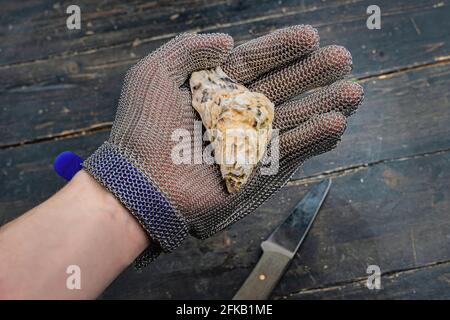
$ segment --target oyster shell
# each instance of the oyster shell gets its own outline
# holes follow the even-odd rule
[[[245,86],[236,83],[225,74],[220,67],[210,70],[203,70],[192,73],[190,80],[190,86],[192,94],[192,104],[195,110],[199,113],[213,147],[215,160],[220,166],[222,176],[230,193],[236,192],[246,183],[253,170],[264,154],[267,145],[272,135],[272,125],[274,114],[274,104],[263,94],[249,91]]]

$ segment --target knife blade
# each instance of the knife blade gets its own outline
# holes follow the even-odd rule
[[[256,300],[267,299],[284,273],[290,262],[295,255],[304,240],[328,193],[331,183],[331,179],[326,179],[312,187],[306,195],[296,206],[292,212],[283,223],[278,226],[267,239],[261,243],[261,247],[263,254],[255,267],[249,276],[233,298],[233,300]]]

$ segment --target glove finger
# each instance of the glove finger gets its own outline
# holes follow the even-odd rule
[[[273,124],[274,128],[284,131],[296,127],[310,118],[315,115],[321,114],[333,111],[338,111],[347,117],[354,113],[362,103],[364,94],[362,86],[356,83],[344,80],[340,80],[327,87],[322,88],[302,99],[289,101],[279,106],[276,110]]]
[[[315,155],[331,148],[335,146],[346,129],[346,119],[344,115],[338,112],[331,112],[323,114],[315,115],[299,126],[280,135],[280,158],[295,158],[303,154]]]
[[[352,67],[352,60],[351,55],[348,50],[343,47],[334,45],[321,48],[311,54],[304,59],[287,66],[280,70],[273,71],[263,76],[250,85],[249,89],[265,94],[269,99],[277,105],[296,95],[300,94],[308,90],[329,84],[343,77],[351,71]]]
[[[290,27],[281,29],[269,34],[247,42],[233,49],[231,53],[223,65],[222,68],[227,75],[236,81],[245,84],[255,79],[259,76],[269,71],[282,65],[293,61],[319,48],[319,36],[317,30],[309,25],[297,25]]]
[[[182,85],[190,75],[193,72],[197,70],[208,69],[215,67],[223,63],[233,47],[233,41],[232,37],[226,34],[192,34],[186,33],[177,37],[161,48],[162,59],[169,73],[178,85]]]

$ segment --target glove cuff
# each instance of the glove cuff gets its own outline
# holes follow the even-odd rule
[[[168,252],[178,247],[188,234],[188,228],[186,222],[178,215],[165,196],[159,191],[154,183],[131,161],[114,145],[106,141],[96,152],[83,162],[84,169],[118,198],[121,203],[132,213],[154,241],[158,242],[159,246],[162,251]],[[153,260],[157,254],[152,249],[152,252],[147,252],[145,260]]]

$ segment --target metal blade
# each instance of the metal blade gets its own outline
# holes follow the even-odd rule
[[[331,183],[331,179],[327,179],[312,187],[311,189],[302,200],[298,203],[293,211],[284,222],[275,229],[268,239],[262,242],[261,246],[264,251],[277,251],[286,255],[292,258],[295,254],[306,236],[329,190]]]

